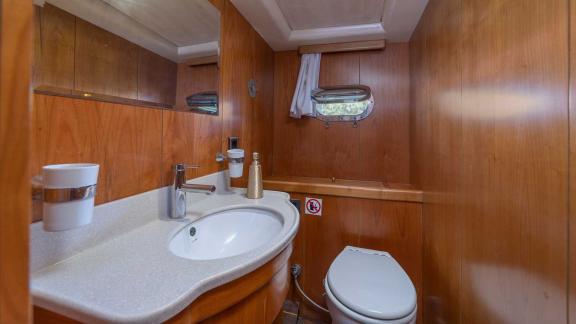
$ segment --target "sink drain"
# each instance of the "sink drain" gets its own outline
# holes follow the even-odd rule
[[[191,237],[195,236],[196,232],[196,228],[195,227],[191,227],[189,231],[189,233]]]

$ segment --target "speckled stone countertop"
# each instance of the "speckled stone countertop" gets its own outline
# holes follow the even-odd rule
[[[108,224],[107,230],[120,232],[106,236],[96,230],[89,230],[89,225],[83,229],[91,238],[78,239],[83,234],[42,233],[38,224],[32,225],[32,264],[31,289],[34,304],[83,322],[155,323],[164,321],[177,314],[203,293],[245,275],[269,261],[290,244],[298,229],[299,213],[289,201],[288,193],[265,191],[264,199],[254,200],[245,198],[241,190],[228,194],[199,195],[188,202],[188,216],[182,220],[170,220],[157,216],[143,215],[138,227],[127,230],[126,224],[111,227],[112,221],[102,220]],[[182,227],[204,216],[222,210],[240,207],[255,207],[259,206],[270,208],[282,215],[284,223],[280,233],[271,243],[247,253],[227,258],[211,260],[190,260],[173,255],[168,248],[169,241]],[[134,213],[158,213],[161,198],[150,199],[146,193],[129,199],[141,199],[144,206],[139,205],[129,208],[96,207],[95,219],[105,210],[109,215],[120,209],[127,219]],[[58,248],[58,244],[68,244],[72,242],[85,248],[80,251],[67,247]],[[164,192],[154,193],[152,197],[161,197],[167,193],[167,189],[160,189]],[[125,231],[117,230],[124,225]]]

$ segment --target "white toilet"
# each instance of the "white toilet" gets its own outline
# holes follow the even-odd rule
[[[334,324],[365,323],[392,324],[412,324],[416,322],[416,290],[410,279],[403,269],[389,253],[385,252],[348,246],[340,253],[332,263],[324,282],[327,298],[327,304]]]

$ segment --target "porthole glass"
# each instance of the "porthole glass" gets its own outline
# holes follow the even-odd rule
[[[346,86],[338,86],[318,88],[312,92],[312,98],[317,118],[326,121],[357,121],[366,118],[372,111],[374,103],[370,88],[363,85],[348,85]]]

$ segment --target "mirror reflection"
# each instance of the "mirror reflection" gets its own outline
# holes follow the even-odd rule
[[[217,113],[217,95],[220,19],[219,10],[206,0],[35,0],[35,15],[34,90],[38,93],[76,97],[94,100],[123,103],[140,106],[167,108],[186,111],[194,111],[199,107],[201,113]],[[187,98],[197,94],[205,100],[210,92],[210,102],[198,105],[196,97],[189,106]]]

